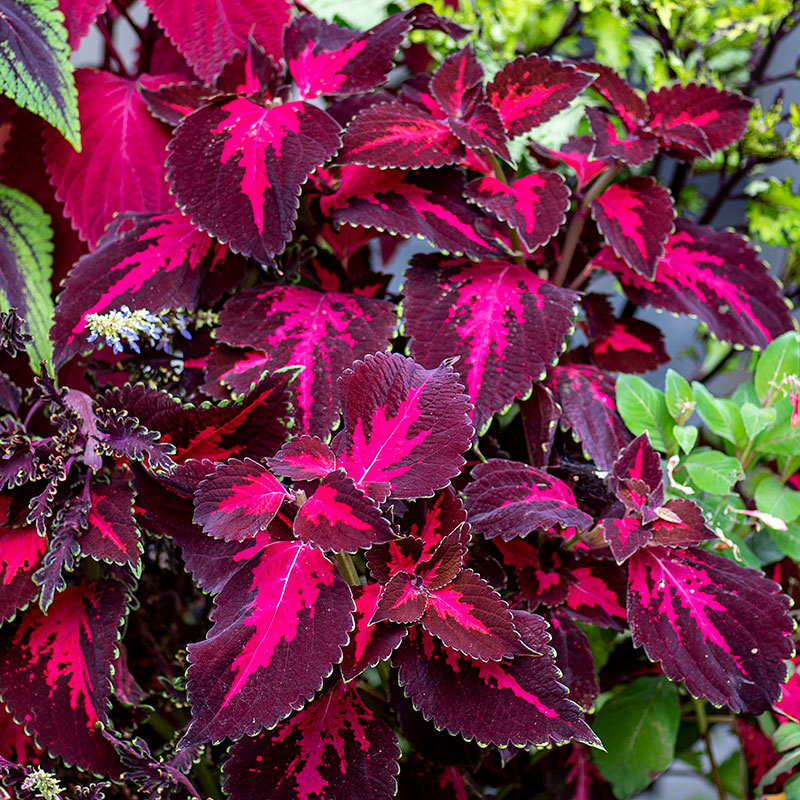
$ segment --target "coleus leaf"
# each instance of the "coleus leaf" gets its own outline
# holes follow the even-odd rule
[[[562,682],[569,688],[569,697],[586,711],[590,711],[600,691],[597,681],[594,661],[591,648],[587,636],[564,611],[556,609],[545,613],[544,616],[550,625],[551,643],[556,653],[556,664],[562,674]]]
[[[268,3],[254,3],[247,0],[223,0],[213,3],[208,0],[191,0],[177,8],[168,0],[147,0],[146,4],[170,39],[203,81],[210,83],[222,63],[237,50],[245,50],[250,37],[277,61],[282,54],[281,39],[284,26],[289,20],[289,4],[284,0],[274,0]]]
[[[0,39],[4,44],[0,66],[0,92],[13,100],[15,104],[40,116],[63,135],[71,147],[80,150],[81,138],[76,92],[67,34],[55,0],[35,0],[29,3],[18,0],[3,0],[0,18]]]
[[[214,95],[227,94],[247,97],[260,103],[274,95],[282,76],[283,71],[265,51],[250,37],[246,47],[233,53],[223,66],[214,79],[214,93],[209,92],[209,99]]]
[[[339,469],[325,476],[313,494],[302,505],[294,521],[294,532],[297,537],[324,550],[353,553],[363,548],[389,541],[395,537],[388,519],[382,516],[379,508],[362,490],[356,487],[354,481]]]
[[[233,746],[224,767],[224,788],[232,800],[248,800],[264,795],[277,800],[324,798],[328,800],[349,800],[356,797],[372,800],[388,800],[395,795],[400,750],[393,730],[363,703],[354,689],[338,681],[334,686],[285,722],[253,739],[244,739]]]
[[[412,258],[412,267],[406,274],[404,310],[406,333],[411,337],[410,353],[424,365],[431,367],[454,355],[461,356],[454,366],[462,378],[475,408],[473,419],[477,430],[484,431],[494,414],[508,407],[515,398],[528,393],[532,380],[541,378],[549,364],[556,359],[572,326],[573,307],[578,295],[544,281],[532,271],[510,262],[486,259],[477,264],[464,259],[425,255]]]
[[[252,385],[258,381],[266,369],[267,353],[241,348],[233,348],[221,343],[212,349],[204,364],[204,373],[207,380],[200,389],[211,396],[220,399],[227,399],[232,393],[237,395],[247,393]]]
[[[632,132],[647,123],[650,113],[647,103],[627,82],[608,66],[595,62],[582,62],[577,65],[581,71],[592,74],[596,77],[591,85],[591,90],[601,95],[620,118],[627,129]]]
[[[53,234],[48,216],[34,200],[16,189],[0,185],[0,257],[3,267],[0,277],[0,310],[7,320],[12,308],[25,323],[27,334],[24,339],[18,334],[12,339],[27,349],[32,369],[36,375],[40,373],[42,361],[50,362],[54,353],[48,335],[52,323],[53,309],[50,288],[52,272]]]
[[[622,421],[616,409],[614,379],[610,374],[587,365],[562,364],[551,370],[550,384],[555,390],[562,409],[561,424],[570,429],[600,470],[611,470],[621,450],[633,438]]]
[[[736,712],[761,713],[779,698],[786,671],[783,661],[791,655],[793,622],[788,614],[789,598],[779,593],[779,586],[756,571],[745,568],[728,559],[694,548],[667,548],[651,545],[637,552],[629,561],[628,618],[635,645],[644,647],[649,659],[660,661],[665,675],[673,680],[684,680],[689,691],[696,696],[705,697],[717,706],[727,705]]]
[[[560,684],[546,623],[541,617],[516,610],[513,614],[515,626],[526,646],[539,655],[520,655],[506,661],[494,662],[475,661],[446,648],[423,630],[415,628],[393,654],[392,663],[399,668],[398,681],[417,709],[437,726],[466,739],[504,747],[510,744],[521,747],[574,740],[595,744],[599,743],[583,719],[579,707],[567,698],[567,689]]]
[[[649,542],[653,535],[653,529],[642,524],[641,520],[631,517],[624,518],[607,518],[600,521],[604,538],[609,545],[612,553],[618,564],[622,563]]]
[[[183,118],[207,103],[218,93],[207,85],[197,82],[169,82],[170,76],[142,76],[140,80],[139,91],[151,114],[159,120],[172,126],[176,126]]]
[[[388,347],[396,321],[395,305],[386,301],[341,292],[318,292],[301,286],[268,286],[256,290],[240,292],[227,303],[220,314],[216,337],[232,345],[252,347],[266,354],[265,368],[274,371],[290,365],[304,367],[294,383],[298,420],[301,432],[326,437],[338,418],[340,409],[336,380],[355,360]]]
[[[179,212],[117,216],[94,252],[83,257],[71,271],[59,296],[52,336],[58,355],[58,364],[62,364],[77,353],[91,349],[87,339],[87,315],[105,314],[124,305],[133,310],[144,309],[152,313],[167,309],[195,310],[199,303],[217,300],[208,296],[210,272],[220,276],[232,287],[243,274],[243,265],[226,256],[227,248],[218,245],[205,233],[197,229]]]
[[[4,657],[0,664],[0,693],[17,720],[24,720],[40,744],[46,746],[51,753],[88,770],[114,778],[119,776],[120,767],[115,751],[95,725],[108,722],[107,703],[110,692],[110,675],[120,626],[127,609],[127,592],[120,583],[83,581],[80,585],[68,588],[56,597],[46,617],[37,607],[28,609],[14,626],[6,626],[0,634],[0,644]]]
[[[353,164],[342,168],[342,183],[336,193],[321,199],[322,212],[333,215],[334,223],[377,228],[404,236],[420,236],[440,250],[451,253],[462,253],[472,259],[499,254],[502,233],[493,221],[463,199],[464,179],[461,173],[444,169],[433,171],[428,170],[412,173],[402,170],[378,169]]]
[[[397,498],[425,497],[444,487],[459,472],[464,461],[461,455],[469,446],[473,431],[468,418],[469,402],[457,381],[457,374],[446,365],[427,370],[410,358],[395,354],[378,353],[356,363],[340,377],[339,386],[343,410],[343,429],[336,454],[337,463],[356,484],[379,502],[390,496]]]
[[[310,173],[333,155],[340,147],[339,126],[326,112],[305,102],[293,101],[266,108],[242,97],[209,103],[180,122],[169,145],[168,175],[181,209],[192,215],[192,220],[234,250],[268,264],[274,254],[283,250],[294,229],[301,187]]]
[[[348,585],[335,574],[334,565],[317,549],[295,540],[271,542],[234,574],[216,598],[211,618],[214,623],[205,641],[189,645],[188,693],[193,712],[192,723],[181,741],[180,746],[256,734],[263,727],[270,728],[313,696],[339,659],[352,627],[353,602]]]
[[[638,166],[652,159],[658,149],[658,139],[654,136],[645,133],[627,138],[620,137],[612,122],[599,108],[587,107],[586,114],[596,141],[593,153],[595,157],[612,161],[616,160],[633,167]]]
[[[487,97],[490,104],[498,111],[509,136],[515,137],[543,123],[565,107],[593,81],[592,77],[565,63],[532,55],[519,58],[503,67],[487,87]]]
[[[635,272],[650,280],[654,278],[658,261],[664,254],[664,244],[674,228],[675,212],[671,196],[665,188],[659,186],[653,178],[645,176],[636,176],[612,185],[592,201],[592,214],[606,241],[623,261]]]
[[[88,33],[91,26],[106,9],[111,0],[59,0],[58,5],[64,16],[64,21],[68,34],[69,45],[74,51],[78,44]]]
[[[602,250],[595,260],[596,266],[606,269],[618,276],[627,295],[638,305],[652,306],[675,313],[696,315],[717,338],[746,346],[764,347],[774,338],[793,327],[791,316],[780,294],[778,286],[754,251],[745,240],[732,232],[719,231],[679,218],[676,222],[676,231],[667,239],[664,256],[658,263],[653,282],[646,280],[617,258],[609,248]]]
[[[469,183],[465,190],[467,198],[511,225],[517,232],[529,252],[545,244],[556,234],[566,218],[566,212],[569,208],[569,191],[563,178],[557,173],[543,170],[506,184],[492,176],[485,176]]]
[[[604,627],[622,630],[626,621],[625,596],[627,582],[624,569],[609,561],[604,562],[589,558],[575,561],[569,568],[570,585],[564,605],[570,615],[579,621]]]
[[[561,410],[555,400],[552,392],[543,383],[534,383],[531,394],[528,398],[519,401],[520,413],[524,428],[529,457],[529,463],[536,467],[545,467],[549,461],[555,437],[558,421],[561,415]]]
[[[561,146],[561,150],[556,151],[536,143],[531,143],[530,148],[539,161],[550,167],[563,163],[575,172],[577,179],[577,188],[582,189],[600,173],[607,169],[608,165],[604,160],[593,158],[596,141],[592,136],[584,135],[582,136],[570,136],[566,143]]]
[[[33,738],[26,733],[24,725],[16,722],[12,714],[6,710],[5,706],[0,703],[0,770],[6,770],[8,766],[2,763],[3,757],[14,764],[23,765],[33,765],[40,761],[43,751],[36,744]],[[5,780],[8,781],[8,773]]]
[[[194,495],[194,522],[202,527],[204,532],[214,537],[231,541],[241,541],[255,537],[258,531],[267,529],[283,502],[289,495],[280,482],[259,462],[247,458],[243,460],[233,459],[216,466],[214,472],[201,481]]]
[[[746,129],[752,101],[737,93],[719,90],[709,85],[692,84],[685,86],[678,84],[648,93],[647,100],[650,111],[649,128],[670,150],[676,157],[691,160],[701,156],[707,158],[715,151],[726,147],[740,139]]]
[[[469,542],[469,528],[466,524],[467,515],[458,496],[450,485],[430,498],[421,499],[413,503],[402,519],[402,529],[410,536],[419,540],[422,546],[419,552],[419,562],[429,562],[436,555],[445,539],[450,539],[454,534],[458,534],[457,541],[462,550],[463,555]]]
[[[407,633],[406,626],[388,622],[374,624],[370,622],[376,612],[381,593],[381,587],[373,582],[363,586],[352,587],[355,604],[355,610],[353,614],[355,625],[350,635],[350,641],[344,650],[340,668],[343,679],[349,681],[361,674],[366,668],[374,666],[380,661],[388,658]]]
[[[165,168],[166,148],[169,138],[168,129],[150,115],[138,89],[139,83],[106,71],[80,69],[75,72],[84,149],[78,154],[61,138],[46,132],[45,152],[48,172],[55,187],[57,199],[64,204],[64,211],[82,238],[93,247],[116,212],[166,212],[174,209],[175,203],[169,192]]]
[[[696,545],[704,541],[715,538],[716,534],[709,528],[701,509],[697,504],[689,500],[681,499],[671,499],[662,507],[667,512],[653,521],[652,526],[654,543],[669,546],[679,546]],[[672,519],[664,519],[668,514]]]
[[[463,159],[465,152],[462,144],[446,125],[417,106],[399,102],[389,102],[373,105],[361,111],[350,123],[343,137],[343,144],[336,160],[336,164],[358,164],[376,167],[411,168],[436,167],[457,163]]]
[[[336,458],[334,452],[318,437],[303,435],[294,437],[284,444],[275,456],[269,460],[269,466],[275,474],[295,480],[312,480],[324,477],[336,469]]]
[[[39,567],[47,546],[47,539],[39,534],[34,525],[25,525],[14,527],[8,523],[8,512],[11,502],[9,497],[0,494],[0,623],[12,619],[18,610],[24,607],[33,600],[37,592],[37,588],[32,579],[32,575]]]
[[[128,415],[126,410],[98,408],[96,412],[98,431],[101,436],[103,448],[118,456],[122,456],[134,461],[141,461],[145,459],[151,468],[167,470],[174,466],[171,456],[175,451],[175,447],[169,442],[160,442],[160,433],[149,430],[135,418]]]
[[[573,493],[567,485],[558,479],[540,470],[518,462],[501,459],[491,459],[485,463],[477,465],[472,471],[473,480],[466,486],[466,508],[470,524],[477,533],[489,539],[499,537],[505,540],[525,536],[535,530],[549,529],[554,526],[573,527],[584,530],[592,524],[591,517],[578,509]]]
[[[641,512],[646,508],[653,509],[661,506],[664,498],[663,477],[660,457],[653,448],[650,442],[649,433],[645,431],[628,444],[621,452],[615,463],[609,479],[609,486],[630,510]],[[632,483],[643,490],[643,497],[634,497],[630,489]],[[649,517],[646,521],[653,521]]]
[[[392,68],[395,54],[411,24],[406,14],[400,13],[391,16],[366,32],[344,28],[309,14],[301,14],[292,19],[285,31],[283,41],[285,59],[301,100],[310,99],[320,95],[341,94],[346,95],[370,91],[385,82],[387,75]]]
[[[132,488],[127,481],[115,480],[109,484],[95,483],[90,487],[90,496],[91,504],[88,512],[87,527],[80,537],[80,546],[82,555],[109,562],[123,565],[127,564],[137,570],[139,565],[143,548],[138,531],[133,521],[133,508],[134,496]]]
[[[669,362],[670,358],[665,349],[662,332],[654,325],[639,319],[624,317],[614,321],[610,330],[600,337],[589,342],[589,349],[594,363],[602,370],[636,373],[647,372]]]

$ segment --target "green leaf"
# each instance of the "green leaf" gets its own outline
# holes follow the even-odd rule
[[[652,387],[643,379],[633,375],[623,374],[618,377],[616,387],[616,402],[619,413],[628,428],[637,436],[645,431],[649,433],[651,443],[654,449],[666,452],[668,448],[666,443],[671,441],[671,432],[675,425],[667,409],[664,393]]]
[[[760,404],[753,382],[748,380],[740,382],[732,394],[730,399],[739,407],[746,403],[756,405]]]
[[[676,426],[673,430],[674,437],[681,449],[685,454],[689,454],[696,443],[698,435],[698,430],[696,426],[692,425],[686,425],[682,427]]]
[[[788,722],[783,724],[778,728],[773,737],[773,742],[775,749],[781,752],[800,747],[800,724],[793,722]]]
[[[776,419],[773,425],[760,434],[756,442],[756,449],[759,454],[763,454],[787,456],[797,456],[800,452],[800,425],[795,428],[791,427],[792,406],[788,398],[783,398],[774,406],[776,413]]]
[[[787,522],[792,522],[800,516],[800,493],[782,484],[774,478],[768,476],[760,482],[755,492],[755,501],[757,509],[762,512],[771,514],[780,518]]]
[[[747,440],[744,426],[740,412],[736,405],[729,400],[717,398],[701,383],[696,381],[692,384],[697,404],[697,410],[707,427],[714,433],[739,446],[743,446]]]
[[[761,355],[756,366],[754,378],[755,389],[762,404],[769,405],[778,397],[785,393],[786,388],[783,380],[790,375],[798,375],[800,371],[800,343],[798,339],[798,334],[794,331],[788,331],[771,342]]]
[[[684,463],[691,479],[698,488],[716,495],[722,495],[727,493],[735,482],[743,478],[744,474],[737,459],[726,455],[716,450],[706,449],[697,451],[688,457]]]
[[[754,438],[773,423],[777,416],[775,408],[771,407],[767,408],[763,408],[748,402],[741,406],[740,411],[745,430],[746,436],[750,439]]]
[[[681,375],[672,369],[667,369],[665,381],[665,397],[668,411],[678,425],[684,423],[691,417],[696,405],[694,394],[690,385]]]
[[[769,246],[786,247],[790,244],[800,242],[800,198],[793,190],[791,178],[786,178],[782,183],[775,178],[770,178],[766,181],[759,180],[751,182],[745,190],[752,197],[747,202],[746,210],[751,234]]]
[[[63,14],[59,9],[57,0],[0,0],[0,91],[12,99],[18,105],[41,117],[55,128],[80,152],[81,146],[76,87],[70,57],[70,49]]]
[[[787,523],[787,530],[784,531],[768,528],[768,533],[771,539],[780,550],[788,557],[796,561],[800,561],[800,525],[793,523]]]
[[[41,361],[52,361],[52,344],[49,338],[54,312],[54,306],[51,296],[52,253],[53,249],[50,218],[35,201],[18,190],[0,186],[0,290],[0,310],[7,311],[13,307],[26,322],[32,338],[27,347],[33,371],[39,375]]]
[[[593,751],[593,758],[602,775],[611,785],[618,798],[625,798],[649,785],[658,774],[666,769],[673,759],[680,718],[677,686],[662,677],[646,676],[637,679],[607,701],[595,717],[593,727],[608,752]]]
[[[767,786],[773,782],[784,772],[791,771],[793,767],[800,763],[800,748],[788,753],[784,756],[769,770],[764,774],[759,783],[757,788],[757,792],[761,792],[764,786]]]

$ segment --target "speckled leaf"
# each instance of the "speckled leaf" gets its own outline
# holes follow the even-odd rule
[[[255,290],[240,292],[227,302],[220,315],[215,337],[232,345],[251,347],[266,354],[265,368],[274,371],[290,365],[304,367],[293,384],[297,407],[296,416],[301,432],[325,438],[338,419],[340,408],[336,382],[343,371],[356,360],[388,347],[396,321],[395,305],[387,301],[338,292],[319,292],[300,286],[269,286]]]
[[[533,272],[510,262],[487,259],[477,264],[464,259],[427,256],[415,256],[406,277],[404,307],[405,331],[411,338],[410,353],[424,365],[431,367],[455,355],[461,356],[454,366],[463,380],[474,406],[473,420],[479,432],[486,428],[494,414],[508,407],[514,399],[530,391],[532,380],[541,378],[549,364],[556,359],[572,326],[573,307],[578,295],[544,281]]]
[[[610,470],[617,458],[621,449],[633,438],[622,421],[616,409],[614,379],[610,374],[588,365],[560,365],[552,370],[550,380],[562,409],[561,424],[570,429],[600,470]]]
[[[258,531],[267,529],[288,494],[280,482],[259,462],[247,458],[243,460],[233,459],[216,466],[214,472],[201,481],[194,495],[194,522],[202,527],[205,533],[217,538],[235,541],[241,541],[255,537]]]
[[[223,274],[231,286],[243,275],[243,266],[226,257],[227,248],[216,244],[208,235],[195,227],[178,211],[158,214],[117,215],[94,252],[81,258],[70,272],[59,295],[52,336],[58,356],[57,363],[62,364],[78,353],[88,351],[97,346],[89,343],[86,316],[90,314],[106,314],[126,304],[131,310],[142,309],[155,313],[167,309],[185,309],[192,312],[204,299],[204,289],[212,272],[217,279]]]
[[[753,249],[737,233],[719,231],[679,218],[676,223],[676,232],[668,238],[664,255],[658,263],[655,278],[652,283],[633,271],[605,247],[594,262],[618,276],[627,295],[638,305],[650,306],[676,313],[696,315],[720,339],[747,346],[764,347],[775,337],[793,328],[792,318],[779,292],[779,287]]]
[[[87,527],[80,537],[81,554],[112,563],[130,565],[134,570],[138,569],[143,548],[138,531],[133,521],[133,510],[134,494],[128,481],[116,480],[109,484],[96,483],[91,486],[90,493],[91,502],[87,519]]]
[[[532,251],[548,242],[564,222],[569,205],[569,192],[564,180],[557,172],[540,171],[506,184],[492,176],[485,176],[469,183],[466,188],[466,197],[511,225],[517,232],[528,251]]]
[[[81,141],[76,92],[67,34],[56,0],[3,0],[0,4],[0,40],[3,44],[0,54],[0,92],[10,98],[19,106],[37,114],[57,129],[75,149],[80,150]]]
[[[655,275],[657,261],[664,255],[664,244],[674,228],[675,211],[670,194],[651,177],[637,176],[614,184],[592,201],[592,214],[606,241],[633,271],[651,280]]]
[[[599,743],[583,719],[581,709],[567,698],[567,689],[557,681],[559,676],[544,619],[517,610],[513,613],[514,623],[524,642],[534,653],[499,662],[475,661],[446,648],[422,630],[414,629],[391,657],[393,664],[399,668],[399,682],[417,709],[437,726],[466,739],[504,747],[510,744],[520,747],[573,740],[595,744]]]
[[[224,788],[232,800],[251,800],[256,797],[268,797],[274,800],[388,800],[395,795],[400,750],[393,730],[362,702],[355,690],[340,682],[272,731],[263,733],[254,739],[244,739],[234,745],[224,767]]]
[[[244,50],[251,38],[276,60],[282,55],[281,41],[284,25],[289,21],[290,5],[286,0],[271,0],[265,3],[258,0],[188,0],[176,6],[171,0],[147,0],[146,4],[174,44],[201,79],[210,83],[224,61],[237,50]]]
[[[83,581],[80,585],[71,587],[56,596],[46,616],[37,608],[31,608],[21,615],[16,625],[5,627],[0,635],[0,693],[17,720],[23,719],[40,744],[46,746],[54,754],[87,770],[114,778],[119,776],[120,766],[114,750],[95,725],[108,722],[107,705],[111,687],[110,678],[120,625],[127,608],[127,593],[120,583]]]
[[[667,548],[650,545],[636,553],[629,561],[628,617],[635,646],[643,646],[649,658],[660,662],[665,675],[673,680],[684,680],[689,691],[696,696],[705,697],[717,706],[727,705],[736,712],[762,713],[779,698],[786,671],[783,661],[793,653],[793,645],[790,636],[794,626],[788,611],[790,602],[777,585],[755,570],[745,568],[728,559],[694,548]]]
[[[354,165],[342,168],[342,183],[336,194],[321,198],[322,211],[332,215],[335,223],[379,229],[404,236],[420,236],[443,252],[462,253],[473,259],[500,254],[503,233],[495,222],[463,199],[464,180],[461,173],[448,170],[423,170],[418,173]]]
[[[56,189],[56,198],[64,204],[64,211],[82,238],[93,247],[102,235],[106,226],[117,212],[166,212],[174,209],[175,204],[166,181],[165,161],[170,129],[151,116],[138,90],[140,83],[108,72],[90,69],[78,69],[75,74],[84,149],[77,154],[67,142],[47,130],[45,138],[45,152],[48,172]]]
[[[351,629],[353,604],[349,588],[335,573],[334,565],[318,550],[298,541],[270,542],[229,580],[216,599],[211,618],[214,623],[205,641],[189,645],[188,695],[194,713],[191,725],[181,742],[182,747],[227,737],[238,738],[272,726],[310,699],[341,657],[341,650]]]
[[[343,408],[343,432],[337,452],[337,464],[374,499],[381,501],[387,497],[406,498],[428,496],[445,485],[459,472],[464,461],[461,455],[469,446],[473,431],[468,419],[469,403],[457,381],[457,374],[447,366],[425,369],[413,360],[400,355],[382,353],[367,357],[345,372],[339,382]]]
[[[494,78],[487,88],[488,101],[497,109],[510,136],[515,137],[541,124],[567,106],[579,93],[591,83],[592,77],[565,63],[533,55],[521,57],[506,65]]]
[[[13,528],[8,522],[8,512],[11,502],[8,496],[0,494],[0,624],[13,618],[18,609],[22,608],[33,600],[38,590],[32,579],[33,573],[39,568],[47,546],[46,538],[39,535],[34,525],[24,525]]]
[[[302,505],[294,521],[294,532],[297,537],[324,550],[353,553],[363,548],[390,541],[394,536],[390,523],[382,516],[378,507],[362,490],[356,487],[353,480],[338,470],[325,476],[315,491]]]
[[[311,172],[334,154],[340,146],[339,125],[325,112],[307,103],[296,101],[265,107],[240,97],[208,104],[187,117],[179,124],[169,145],[168,174],[179,205],[195,222],[235,250],[267,264],[275,254],[283,250],[294,229],[301,187]]]

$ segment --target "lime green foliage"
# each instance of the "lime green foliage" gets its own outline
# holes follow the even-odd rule
[[[52,255],[53,248],[50,218],[35,201],[17,190],[0,185],[0,259],[3,263],[3,273],[0,277],[0,310],[5,311],[13,307],[26,322],[32,339],[27,345],[32,368],[38,375],[41,361],[52,362],[52,344],[49,338],[49,331],[53,320],[54,306],[51,295]]]
[[[608,700],[602,707],[594,719],[593,728],[605,745],[607,752],[593,751],[593,758],[603,777],[610,782],[617,797],[626,797],[650,784],[656,775],[666,769],[673,760],[680,716],[677,686],[662,677],[646,676],[637,679]]]
[[[781,182],[774,178],[764,180],[754,180],[747,186],[746,193],[751,196],[747,203],[747,213],[751,235],[767,245],[783,247],[800,244],[800,197],[793,191],[791,178]]]
[[[52,125],[79,151],[81,146],[76,90],[72,66],[69,60],[70,52],[63,14],[59,9],[57,0],[0,0],[0,91],[12,99],[18,105],[36,114]]]

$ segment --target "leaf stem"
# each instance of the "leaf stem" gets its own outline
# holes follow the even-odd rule
[[[130,78],[131,76],[126,67],[113,42],[112,36],[108,26],[100,19],[97,20],[96,25],[104,40],[105,44],[106,53],[116,61],[119,74],[123,77]]]
[[[517,231],[511,224],[505,223],[509,233],[509,237],[512,248],[514,251],[514,259],[518,265],[524,268],[527,264],[522,244]],[[503,169],[497,156],[490,152],[486,153],[491,164],[496,178],[505,185],[509,185]]]
[[[385,697],[388,699],[390,692],[390,669],[388,661],[382,660],[376,665],[376,669],[381,679]]]
[[[726,793],[713,752],[712,744],[709,733],[709,725],[706,713],[705,704],[703,700],[696,698],[692,698],[692,702],[695,710],[697,724],[704,743],[706,752],[710,765],[714,783],[717,790],[719,800],[726,800]]]
[[[336,555],[336,559],[344,578],[350,585],[355,586],[360,585],[360,579],[351,556],[345,552],[341,552]]]

